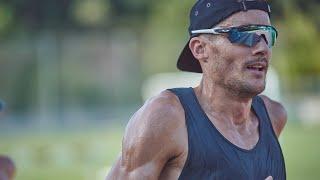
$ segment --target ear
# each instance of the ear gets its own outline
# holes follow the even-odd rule
[[[196,59],[203,62],[207,62],[208,57],[208,49],[207,51],[206,47],[208,44],[209,43],[202,38],[200,37],[193,37],[190,41],[189,43],[189,47],[192,53]]]

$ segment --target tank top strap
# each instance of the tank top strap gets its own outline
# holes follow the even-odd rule
[[[179,88],[167,89],[177,95],[185,111],[185,114],[189,116],[192,116],[192,119],[196,120],[203,119],[202,109],[200,109],[200,107],[197,101],[197,98],[196,98],[192,87],[188,87],[190,88]],[[188,121],[187,123],[189,123]]]
[[[253,105],[254,108],[258,115],[259,116],[261,116],[261,124],[266,127],[260,129],[264,129],[264,133],[266,134],[262,135],[267,138],[274,147],[275,149],[276,145],[278,147],[279,157],[280,163],[277,163],[274,165],[275,169],[278,169],[277,172],[282,173],[282,178],[285,180],[286,178],[286,173],[285,169],[286,169],[284,158],[281,148],[280,144],[272,125],[271,119],[268,112],[265,104],[263,100],[260,96],[256,96],[255,98],[255,102]]]
[[[188,105],[192,100],[192,98],[190,96],[190,92],[189,88],[173,88],[171,89],[166,89],[168,90],[175,94],[178,98],[179,98],[180,102],[184,108],[188,106]]]

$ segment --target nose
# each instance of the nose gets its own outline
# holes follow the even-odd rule
[[[262,56],[269,57],[271,53],[271,48],[269,48],[265,39],[264,38],[260,38],[262,39],[252,48],[252,55],[256,55],[255,56],[257,55]]]

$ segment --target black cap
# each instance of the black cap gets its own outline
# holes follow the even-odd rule
[[[192,8],[190,12],[190,25],[188,29],[190,37],[188,42],[185,46],[179,57],[177,64],[177,68],[183,71],[187,71],[191,72],[202,73],[202,70],[199,62],[193,55],[189,47],[189,41],[195,35],[192,35],[191,31],[196,30],[212,28],[213,27],[233,14],[241,11],[245,11],[253,9],[261,10],[267,12],[270,17],[271,10],[269,4],[264,0],[198,0]]]

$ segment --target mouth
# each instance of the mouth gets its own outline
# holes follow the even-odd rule
[[[259,72],[263,72],[266,71],[268,64],[267,66],[267,62],[263,61],[261,61],[257,62],[251,63],[246,66],[246,70],[247,69],[251,71]]]

